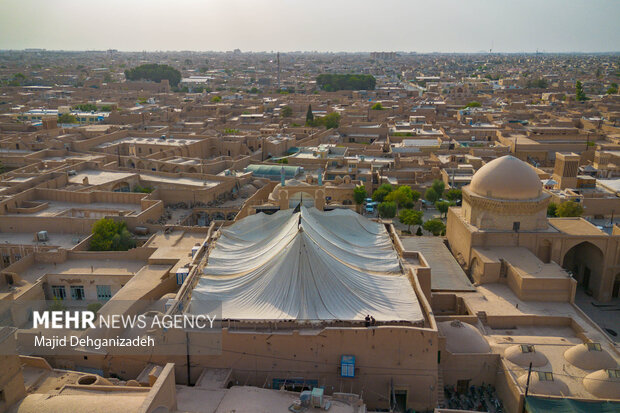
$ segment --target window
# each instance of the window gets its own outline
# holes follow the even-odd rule
[[[518,232],[520,228],[520,222],[513,222],[513,231]]]
[[[349,355],[343,355],[341,358],[341,377],[355,377],[355,356]]]
[[[21,254],[14,254],[14,260],[15,262],[19,261],[22,257],[21,258]]]
[[[84,291],[84,287],[82,286],[70,286],[71,296],[73,300],[83,300],[85,296]]]
[[[531,353],[535,352],[535,349],[533,345],[529,345],[525,344],[526,345],[521,345],[521,349],[522,353]]]
[[[608,369],[607,371],[609,378],[620,378],[620,370],[618,369]]]
[[[540,381],[553,381],[553,373],[551,372],[539,372],[541,371],[537,372],[539,380]]]
[[[589,352],[590,351],[602,351],[600,343],[586,343]]]
[[[96,286],[97,292],[97,299],[101,301],[105,301],[109,300],[112,296],[111,291],[111,286],[109,285],[98,285]]]
[[[3,266],[6,267],[10,265],[11,264],[10,260],[10,256],[5,254],[2,255]]]
[[[52,293],[53,297],[59,300],[64,300],[66,297],[66,291],[64,286],[52,286]]]

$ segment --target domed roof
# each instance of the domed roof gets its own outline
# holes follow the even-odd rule
[[[566,396],[571,395],[567,384],[560,379],[550,373],[532,371],[529,386],[529,393],[543,395]],[[518,382],[524,389],[527,383],[527,378],[528,374],[527,373],[518,378]]]
[[[510,155],[508,155],[495,159],[479,169],[474,175],[469,186],[469,190],[480,196],[498,199],[511,200],[523,200],[534,199],[540,197],[542,189],[542,185],[540,180],[534,169],[524,162]]]
[[[587,375],[583,380],[583,384],[587,391],[597,397],[607,399],[616,399],[620,397],[620,377],[618,377],[617,370],[598,370]]]
[[[582,343],[568,349],[564,354],[565,359],[573,365],[584,370],[588,370],[611,369],[616,368],[617,364],[615,360],[602,348],[599,343]]]
[[[534,346],[528,345],[512,345],[504,350],[504,357],[511,362],[524,367],[528,367],[531,361],[533,367],[538,367],[544,366],[549,362],[545,355],[535,350]]]
[[[438,328],[441,334],[446,337],[446,348],[449,352],[457,354],[460,353],[490,353],[490,347],[488,343],[477,329],[473,326],[469,324],[460,322],[458,319],[453,321],[447,321],[438,323]]]

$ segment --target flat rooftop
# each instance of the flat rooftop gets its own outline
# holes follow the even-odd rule
[[[411,237],[401,237],[401,241],[406,250],[420,252],[424,257],[431,268],[431,290],[457,291],[475,291],[475,289],[460,266],[455,259],[441,238],[437,237],[421,237],[413,236]]]
[[[146,144],[150,145],[171,146],[181,146],[196,143],[201,141],[198,139],[180,139],[170,138],[162,139],[155,137],[128,137],[120,139],[103,143],[94,147],[101,149],[116,145],[125,143],[130,144]]]
[[[526,278],[560,278],[565,279],[569,277],[567,273],[560,266],[554,262],[548,263],[544,263],[530,251],[524,247],[475,247],[474,250],[483,257],[493,261],[499,261],[499,259],[504,259],[516,269],[521,277]]]
[[[161,232],[157,233],[152,240],[147,246],[158,249],[150,256],[150,260],[156,260],[165,259],[170,260],[179,259],[177,266],[180,267],[192,261],[191,252],[192,248],[197,244],[202,244],[206,237],[207,231],[206,227],[204,233],[193,233],[181,231],[174,231],[168,234]]]
[[[177,386],[177,407],[179,411],[187,412],[214,413],[289,413],[288,409],[299,397],[300,393],[245,386],[235,386],[229,389],[210,389],[197,387]],[[352,413],[356,411],[352,405],[326,397],[324,398],[331,401],[330,413]],[[316,408],[310,408],[304,411],[310,413],[324,412],[324,410]]]
[[[550,218],[549,221],[551,225],[563,233],[571,235],[608,235],[603,231],[602,231],[592,224],[584,219],[580,218]]]
[[[34,233],[14,233],[2,232],[0,235],[0,244],[28,245],[37,246],[56,246],[68,249],[73,248],[80,241],[89,235],[52,233],[48,233],[49,240],[45,242],[38,242]],[[74,241],[79,240],[78,242]]]
[[[22,216],[26,215],[30,216],[45,217],[68,216],[82,218],[99,218],[105,215],[122,215],[127,216],[140,213],[142,209],[140,204],[118,203],[85,203],[65,202],[46,200],[36,200],[32,202],[48,204],[47,208],[29,214],[23,213],[16,214],[12,213],[6,215]],[[86,213],[90,211],[95,214]]]
[[[140,174],[140,180],[147,182],[158,182],[192,186],[206,188],[210,188],[215,186],[219,184],[219,181],[207,180],[197,178],[183,177],[168,177],[155,175],[145,174]]]
[[[74,184],[82,184],[84,179],[84,178],[88,178],[88,185],[101,185],[120,180],[126,179],[130,177],[135,175],[135,173],[119,172],[113,171],[91,170],[84,170],[79,172],[75,175],[68,178],[68,182]]]
[[[132,260],[90,259],[84,260],[70,259],[64,262],[55,264],[51,263],[36,262],[18,275],[28,282],[33,283],[46,274],[64,274],[69,275],[73,274],[114,275],[133,275],[143,267],[146,263],[142,260]]]

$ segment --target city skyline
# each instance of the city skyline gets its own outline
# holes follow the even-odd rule
[[[8,0],[0,20],[0,49],[40,48],[66,51],[116,49],[124,51],[224,51],[236,49],[258,52],[265,51],[369,52],[382,50],[427,53],[477,53],[481,52],[518,53],[542,52],[551,53],[594,53],[619,51],[620,31],[614,19],[620,10],[618,2],[604,0],[563,2],[555,0],[542,3],[529,0],[512,3],[482,0],[464,3],[451,0],[434,2],[430,4],[414,1],[387,1],[378,7],[370,2],[340,1],[334,4],[321,0],[307,4],[295,1],[268,0],[261,2],[250,2],[243,0],[198,2],[191,0],[178,0],[172,10],[164,0],[122,2],[118,0],[86,5],[75,0],[63,0],[53,3],[40,3],[35,0]],[[19,23],[28,20],[30,24]]]

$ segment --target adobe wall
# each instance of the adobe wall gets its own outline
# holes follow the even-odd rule
[[[172,363],[167,363],[159,375],[155,383],[152,387],[139,410],[138,413],[149,413],[159,411],[158,408],[162,406],[166,407],[170,411],[175,411],[177,407],[176,396],[176,385],[174,366]]]
[[[440,367],[443,373],[444,385],[456,386],[459,380],[470,380],[470,385],[495,384],[500,356],[492,353],[486,354],[455,354],[448,351],[443,348],[441,352],[441,360]]]

